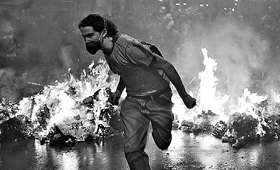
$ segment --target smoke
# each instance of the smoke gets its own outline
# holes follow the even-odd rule
[[[91,62],[89,55],[86,55],[83,40],[80,36],[77,26],[75,25],[76,21],[66,13],[56,14],[52,18],[45,13],[33,15],[26,12],[21,15],[12,14],[12,12],[5,10],[0,15],[1,26],[0,31],[1,40],[0,45],[0,69],[7,74],[11,75],[16,82],[10,84],[6,81],[5,86],[6,88],[0,88],[0,98],[7,98],[8,95],[2,95],[10,92],[6,90],[15,85],[18,94],[16,97],[12,97],[13,101],[19,100],[23,97],[32,95],[36,92],[38,92],[44,87],[42,86],[52,84],[57,80],[64,80],[70,73],[77,77],[81,75],[83,69],[86,69]],[[3,78],[4,74],[0,74],[1,84]],[[10,25],[9,30],[3,29]],[[5,17],[9,13],[9,18]],[[5,39],[2,37],[8,37]]]
[[[231,16],[227,17],[219,17],[210,23],[204,22],[195,22],[193,28],[194,28],[195,36],[181,44],[177,54],[178,63],[176,65],[188,80],[198,75],[198,73],[204,70],[201,48],[206,48],[212,58],[214,58],[217,63],[217,70],[215,75],[218,79],[217,90],[223,94],[227,94],[234,98],[240,97],[246,87],[247,88],[258,93],[263,94],[268,92],[269,87],[279,87],[279,67],[277,67],[279,61],[272,51],[272,44],[268,38],[249,25]],[[199,84],[194,85],[198,86]]]
[[[15,81],[16,81],[14,77],[14,72],[13,70],[5,69],[4,70],[0,70],[0,75],[1,79],[0,84],[0,96],[4,98],[9,101],[13,101],[17,99],[18,95],[17,86],[16,88]]]
[[[204,70],[203,59],[201,48],[206,48],[211,56],[218,62],[216,73],[218,80],[218,85],[217,90],[226,94],[236,97],[240,96],[245,88],[261,93],[274,93],[279,86],[279,58],[271,49],[272,43],[266,36],[253,27],[233,17],[217,17],[216,20],[209,22],[199,16],[191,21],[192,27],[181,27],[186,28],[181,35],[181,43],[174,45],[172,40],[167,32],[156,31],[160,34],[164,34],[165,40],[163,44],[159,44],[158,46],[169,52],[165,57],[172,59],[174,46],[178,47],[176,55],[177,62],[174,63],[183,77],[185,83],[192,80],[188,88],[196,90],[199,86],[198,73]],[[93,60],[97,61],[85,51],[84,44],[77,26],[80,17],[73,18],[67,13],[51,13],[47,10],[34,14],[28,11],[27,7],[22,15],[15,16],[7,13],[0,15],[1,26],[0,33],[1,38],[0,47],[0,69],[10,72],[16,83],[17,90],[19,91],[19,100],[24,95],[30,95],[34,92],[25,89],[35,89],[30,84],[46,85],[51,84],[57,80],[63,80],[68,74],[69,70],[75,77],[79,77],[82,72]],[[5,24],[11,26],[10,32],[1,28],[9,28],[4,26]],[[32,7],[31,1],[28,7]],[[4,36],[11,38],[3,39]],[[147,35],[146,31],[143,35]],[[156,39],[154,43],[159,41]]]

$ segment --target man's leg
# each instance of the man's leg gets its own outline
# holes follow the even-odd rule
[[[172,111],[172,106],[160,106],[158,103],[154,102],[149,106],[150,111],[149,118],[150,116],[153,131],[152,134],[154,140],[156,144],[160,149],[164,150],[168,148],[171,142],[172,138],[172,133],[171,135],[172,129],[172,123],[174,119],[174,117]]]
[[[136,100],[130,97],[128,97],[123,101],[121,109],[121,118],[123,122],[124,126],[125,143],[124,148],[126,158],[128,163],[131,170],[150,170],[149,162],[149,158],[148,156],[144,151],[146,145],[148,128],[149,126],[149,120],[146,115],[143,114],[143,110],[141,107],[142,103],[144,106],[144,101],[140,100]],[[140,102],[142,101],[143,103]]]

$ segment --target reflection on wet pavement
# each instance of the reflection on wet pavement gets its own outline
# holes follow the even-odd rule
[[[209,135],[200,135],[196,136],[192,134],[188,134],[179,130],[173,130],[173,140],[168,150],[164,151],[159,150],[154,143],[150,134],[146,150],[150,157],[150,163],[153,170],[184,170],[188,169],[195,170],[270,170],[276,170],[280,169],[280,157],[279,140],[271,143],[253,144],[237,150],[233,149],[229,144],[220,142],[222,141]],[[50,147],[46,144],[42,145],[36,140],[30,139],[30,140],[15,142],[4,142],[0,143],[0,169],[3,170],[87,170],[91,169],[104,170],[126,170],[128,167],[123,152],[123,136],[115,136],[97,142],[87,143],[78,143],[71,147]]]

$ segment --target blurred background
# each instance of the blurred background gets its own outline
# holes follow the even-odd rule
[[[194,80],[189,89],[196,89],[198,82],[197,74],[204,69],[201,47],[207,48],[209,52],[218,63],[217,76],[219,80],[217,89],[231,96],[237,96],[241,94],[244,88],[250,88],[251,91],[268,94],[272,88],[276,93],[279,86],[279,69],[278,64],[279,60],[280,24],[279,20],[280,8],[278,0],[117,0],[0,0],[0,101],[4,98],[9,101],[19,101],[24,97],[36,94],[45,86],[64,79],[70,73],[78,79],[82,71],[88,67],[92,61],[98,61],[102,53],[95,58],[86,52],[83,40],[77,27],[79,21],[90,13],[97,13],[113,21],[121,32],[142,40],[151,42],[158,46],[166,58],[173,62],[179,70],[185,82]]]

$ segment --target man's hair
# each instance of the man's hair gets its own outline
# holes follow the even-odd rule
[[[78,28],[91,26],[96,31],[101,33],[105,28],[103,27],[106,27],[108,36],[112,37],[118,34],[118,32],[117,28],[115,24],[109,20],[97,14],[89,14],[88,16],[83,19],[82,20],[78,25]]]

